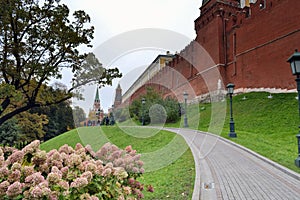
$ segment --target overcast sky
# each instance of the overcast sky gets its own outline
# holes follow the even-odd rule
[[[91,16],[91,25],[95,26],[95,31],[92,49],[82,49],[82,51],[94,51],[108,41],[115,40],[115,38],[129,31],[131,31],[148,28],[169,30],[186,36],[190,41],[194,39],[196,35],[194,29],[194,20],[198,17],[200,13],[199,9],[203,0],[62,0],[72,11],[77,10],[83,10]],[[100,55],[98,58],[105,67],[118,67],[125,77],[114,81],[112,87],[101,88],[100,93],[101,107],[106,111],[112,105],[116,86],[119,82],[124,92],[134,80],[155,58],[159,54],[164,54],[166,49],[152,48],[154,49],[135,49],[128,53],[128,52],[108,63],[103,62]],[[84,94],[86,101],[74,102],[74,104],[84,108],[86,112],[92,107],[96,89],[96,86],[91,86],[85,89]],[[169,50],[173,51],[180,51],[184,46]],[[64,77],[63,81],[66,83],[70,81],[70,77]],[[144,37],[142,34],[136,37]]]

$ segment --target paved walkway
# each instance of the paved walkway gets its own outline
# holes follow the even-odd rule
[[[240,146],[225,139],[210,134],[188,129],[165,128],[163,129],[178,133],[183,136],[189,145],[194,156],[196,168],[196,175],[195,186],[193,196],[193,200],[214,200],[218,199],[233,200],[300,200],[300,174],[296,173],[269,160],[255,153],[250,150]]]

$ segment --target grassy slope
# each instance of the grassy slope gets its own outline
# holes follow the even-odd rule
[[[221,132],[221,136],[222,136],[251,149],[266,157],[287,167],[299,173],[300,173],[300,169],[294,165],[294,161],[297,156],[297,140],[295,136],[298,132],[299,119],[298,106],[298,101],[295,99],[296,95],[295,93],[287,94],[274,94],[272,99],[267,98],[268,93],[261,92],[259,93],[251,93],[243,95],[238,95],[233,97],[233,114],[236,132],[238,136],[237,138],[228,138],[229,126],[229,105],[227,101],[227,114],[224,126]],[[191,105],[189,111],[191,116],[196,116],[199,110],[200,115],[200,122],[198,128],[199,130],[208,131],[211,115],[211,104],[200,104],[198,110],[196,105]],[[244,96],[246,96],[247,100],[243,100]],[[188,119],[192,121],[192,117]],[[195,125],[195,122],[190,123]]]
[[[66,143],[74,147],[79,142],[84,145],[89,144],[96,150],[108,141],[115,144],[121,148],[124,148],[130,144],[139,153],[155,152],[174,140],[181,143],[185,141],[181,138],[170,132],[164,131],[157,132],[155,129],[144,129],[142,130],[138,128],[122,128],[122,130],[116,127],[84,127],[76,130],[73,130],[59,136],[42,144],[41,148],[47,151],[54,148],[58,148]],[[145,192],[145,199],[191,199],[193,189],[195,173],[193,156],[190,150],[186,150],[180,158],[163,168],[152,172],[146,172],[141,180],[144,183],[153,185],[155,189],[154,193]],[[165,159],[166,155],[161,158],[154,157],[152,163],[156,160]]]
[[[297,141],[295,136],[298,132],[299,119],[298,106],[298,102],[295,98],[297,94],[273,94],[272,100],[266,97],[270,94],[262,92],[263,93],[251,93],[244,95],[238,95],[233,97],[233,106],[235,126],[238,137],[230,140],[243,145],[299,173],[300,171],[294,164],[294,160],[297,156]],[[193,188],[191,177],[194,177],[194,164],[191,152],[187,151],[181,158],[167,167],[157,171],[145,174],[144,183],[155,185],[156,191],[154,194],[147,194],[146,199],[165,199],[169,195],[168,199],[186,199],[186,196],[180,195],[187,192],[190,196]],[[156,135],[148,140],[140,138],[131,137],[127,134],[123,134],[121,130],[110,130],[111,127],[105,127],[104,130],[106,136],[114,143],[123,148],[130,143],[139,152],[146,152],[154,148],[160,148],[170,141],[172,137],[168,139],[168,134]],[[45,149],[57,148],[66,142],[73,147],[81,138],[85,138],[97,148],[101,146],[102,143],[94,139],[99,136],[99,129],[86,128],[89,130],[79,129],[79,134],[75,131],[71,131],[54,139],[41,145]],[[212,104],[201,104],[199,105],[191,105],[188,109],[188,119],[190,128],[193,128],[205,131],[213,130],[210,125]],[[227,101],[227,114],[224,126],[221,130],[221,135],[226,138],[229,130],[229,107]],[[175,124],[166,124],[166,126],[179,127],[183,127],[183,119]],[[154,134],[143,132],[144,136]],[[247,100],[242,100],[245,95]],[[133,131],[124,130],[128,133]],[[136,133],[140,132],[137,128]],[[222,111],[222,108],[216,108],[218,109]],[[217,106],[223,107],[222,104]],[[90,134],[84,135],[85,132]]]
[[[232,140],[257,152],[262,155],[267,157],[299,173],[300,173],[300,169],[295,166],[294,161],[297,156],[297,140],[295,136],[298,132],[299,121],[298,102],[295,98],[297,94],[274,94],[272,99],[267,98],[268,94],[264,93],[251,93],[247,95],[248,100],[242,100],[242,95],[234,97],[234,118],[236,126],[236,133],[238,134],[238,138]],[[225,126],[222,135],[227,138],[228,130],[229,128]],[[229,118],[225,121],[228,122]]]

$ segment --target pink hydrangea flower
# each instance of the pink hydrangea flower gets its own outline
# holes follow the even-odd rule
[[[82,162],[82,160],[80,156],[75,154],[71,154],[73,155],[70,155],[69,162],[69,166],[77,166],[81,164]]]
[[[56,184],[61,180],[62,176],[61,174],[52,172],[50,173],[49,173],[47,177],[47,182],[48,180],[49,184],[54,184],[52,185]]]
[[[125,167],[124,159],[123,158],[119,158],[113,161],[114,166],[119,167]]]
[[[128,174],[123,167],[116,167],[114,173],[113,174],[119,178],[117,179],[124,179],[128,177]]]
[[[103,173],[104,169],[103,165],[97,165],[97,168],[95,172],[97,175],[101,175]]]
[[[49,158],[53,156],[52,155],[56,152],[58,151],[55,149],[53,149],[51,150],[47,153],[47,157]]]
[[[132,151],[132,146],[130,145],[125,148],[126,152],[128,152],[128,153]]]
[[[82,144],[81,143],[77,143],[75,147],[75,151],[79,150],[80,149],[84,148]]]
[[[62,174],[58,167],[56,166],[52,166],[51,171],[51,172],[56,173]]]
[[[90,145],[86,145],[86,148],[85,146],[86,153],[88,153],[93,157],[95,157],[96,154],[95,153]]]
[[[142,167],[144,165],[143,161],[140,160],[139,159],[136,163],[138,167]]]
[[[69,146],[66,144],[65,144],[59,148],[59,152],[62,153],[69,154]]]
[[[12,171],[17,170],[21,170],[22,167],[20,163],[13,163],[12,167],[11,168]]]
[[[39,166],[39,171],[41,171],[47,173],[49,172],[49,167],[47,163],[45,163]]]
[[[111,145],[111,150],[112,152],[117,151],[120,149],[115,145]]]
[[[1,167],[5,164],[5,160],[4,156],[1,155],[0,158],[0,167]]]
[[[91,199],[89,200],[99,200],[99,198],[95,196],[91,196]]]
[[[80,177],[82,178],[86,178],[88,181],[89,182],[93,181],[92,180],[93,176],[92,172],[88,171],[84,172]]]
[[[82,188],[86,186],[87,184],[88,186],[88,180],[85,178],[76,178],[74,182],[72,182],[70,187],[73,188],[71,187],[76,188]]]
[[[96,173],[94,172],[98,169],[97,168],[96,164],[95,164],[91,162],[90,162],[88,163],[87,163],[85,167],[85,171],[89,171],[93,173]]]
[[[57,191],[52,191],[50,194],[49,199],[52,200],[58,200],[59,198],[59,192]]]
[[[113,164],[110,162],[106,164],[105,167],[106,168],[113,168]]]
[[[59,186],[65,190],[69,190],[69,183],[67,181],[61,180],[60,180],[58,184]]]
[[[36,185],[45,181],[44,177],[41,175],[41,172],[35,172],[37,173],[33,173],[32,175],[26,177],[25,179],[25,183],[29,183],[35,186]]]
[[[35,198],[36,199],[42,198],[43,197],[43,193],[42,189],[38,186],[34,186],[36,187],[33,187],[30,193],[31,197]]]
[[[86,193],[82,194],[81,194],[79,198],[81,199],[79,200],[90,200],[91,198],[90,194]]]
[[[112,172],[111,168],[108,168],[104,169],[104,170],[101,175],[105,177],[110,175]]]
[[[67,173],[68,175],[69,168],[70,167],[66,166],[62,168],[61,169],[60,171],[62,172],[62,176],[65,177],[66,177]]]
[[[35,166],[24,166],[22,169],[22,175],[23,173],[25,177],[32,175],[34,172],[35,174],[34,167]]]
[[[32,142],[23,148],[22,150],[24,154],[29,154],[27,153],[34,154],[32,153],[36,152],[37,149],[39,149],[40,143],[40,141],[38,140],[36,140]]]
[[[140,168],[140,172],[142,175],[145,171],[144,168]]]
[[[8,170],[7,166],[4,166],[0,168],[0,176],[1,178],[5,177],[9,175],[9,168]]]
[[[33,158],[32,161],[35,165],[41,165],[45,163],[47,159],[47,155],[46,151],[38,151]]]
[[[63,167],[63,162],[60,160],[53,160],[50,165],[50,166],[54,166],[60,169]]]
[[[68,150],[69,154],[71,154],[75,152],[75,150],[71,147],[69,145]]]
[[[20,162],[21,163],[24,157],[24,153],[21,151],[15,151],[14,153],[10,155],[7,159],[7,163],[8,165],[12,164],[16,162]]]
[[[62,161],[61,154],[57,151],[55,151],[51,157],[51,161]]]
[[[15,197],[22,193],[23,185],[23,184],[17,181],[18,182],[15,182],[9,186],[6,192],[6,195],[9,197]]]
[[[154,192],[154,189],[152,185],[148,185],[147,190],[147,191],[152,192]]]
[[[124,187],[123,188],[124,192],[126,195],[130,195],[132,191],[131,192],[131,187],[127,186],[126,186]]]
[[[6,192],[8,188],[10,185],[11,184],[7,181],[4,181],[0,183],[0,194],[1,196],[5,194],[6,194]]]
[[[13,171],[12,171],[8,178],[8,181],[12,183],[13,182],[20,181],[21,173],[19,170],[15,170]]]

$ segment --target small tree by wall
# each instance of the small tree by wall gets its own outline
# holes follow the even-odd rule
[[[142,124],[142,120],[144,120],[145,124],[154,123],[154,124],[163,123],[165,122],[170,123],[178,121],[180,117],[180,108],[179,104],[177,100],[172,98],[162,99],[161,95],[153,90],[150,86],[148,89],[147,87],[147,93],[139,98],[133,101],[129,108],[130,117],[140,121]],[[146,100],[144,105],[143,106],[141,102],[142,98]]]

